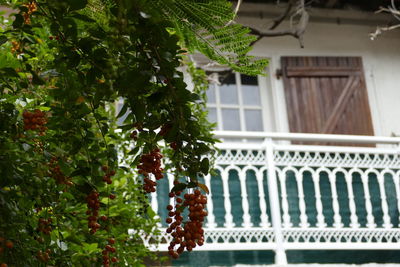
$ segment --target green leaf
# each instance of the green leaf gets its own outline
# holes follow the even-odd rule
[[[0,68],[0,72],[4,73],[9,76],[13,77],[20,78],[17,72],[12,68],[2,68],[1,70]]]
[[[204,158],[201,162],[200,167],[202,173],[206,175],[208,174],[209,166],[209,160],[208,158]]]
[[[123,116],[127,111],[129,106],[128,103],[125,102],[123,105],[122,109],[120,111],[117,116],[117,118],[119,118]]]
[[[36,85],[44,85],[45,83],[45,82],[36,72],[32,71],[31,70],[32,78],[32,83]]]
[[[7,42],[8,38],[4,35],[0,35],[0,46],[5,43]]]
[[[77,10],[79,10],[85,8],[88,3],[88,1],[86,0],[69,0],[65,1],[67,2],[70,8],[70,11]]]
[[[12,25],[15,28],[19,28],[23,25],[24,21],[23,17],[21,16],[23,15],[17,14],[13,15],[15,16],[15,19]]]
[[[96,21],[89,17],[85,15],[77,13],[75,13],[71,15],[73,17],[80,20],[87,22],[96,22]]]
[[[181,191],[185,189],[186,187],[187,189],[187,184],[183,183],[180,183],[176,185],[170,190],[173,192]]]
[[[190,182],[187,184],[187,188],[193,188],[197,187],[197,182]]]

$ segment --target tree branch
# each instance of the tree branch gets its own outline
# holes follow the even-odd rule
[[[378,26],[375,32],[369,34],[371,40],[374,40],[385,31],[390,31],[395,29],[400,28],[400,22],[399,24],[384,26]],[[374,13],[383,13],[381,12],[389,13],[395,17],[396,19],[400,21],[400,10],[398,10],[394,3],[394,1],[392,0],[391,3],[393,5],[386,7],[388,8],[382,7],[381,7]]]
[[[294,4],[294,0],[289,0],[289,1],[285,10],[280,16],[273,20],[273,24],[269,29],[269,30],[273,30],[283,22],[286,17],[287,17],[291,10]]]
[[[270,30],[264,31],[256,29],[252,27],[249,27],[251,31],[250,33],[255,35],[259,38],[251,44],[254,45],[256,42],[265,37],[289,36],[292,36],[298,39],[300,44],[301,48],[304,48],[303,38],[309,19],[309,15],[305,8],[305,4],[304,0],[300,0],[298,9],[295,11],[291,17],[291,19],[299,14],[300,16],[298,23],[294,26],[292,25],[289,29],[281,30]],[[284,15],[283,13],[281,17]]]

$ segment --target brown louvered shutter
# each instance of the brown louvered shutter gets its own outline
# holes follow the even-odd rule
[[[363,71],[362,62],[360,57],[281,57],[282,72],[290,131],[304,133],[344,134],[361,135],[374,135],[367,93]]]

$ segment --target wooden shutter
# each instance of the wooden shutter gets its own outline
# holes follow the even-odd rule
[[[290,132],[337,134],[370,135],[374,135],[367,93],[363,71],[361,57],[281,57],[281,63]]]

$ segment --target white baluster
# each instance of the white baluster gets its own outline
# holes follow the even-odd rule
[[[304,228],[309,227],[309,224],[307,220],[306,210],[306,206],[305,202],[303,184],[303,173],[301,172],[295,172],[295,174],[298,190],[299,203],[300,217],[300,227]]]
[[[243,211],[243,222],[242,226],[245,228],[249,228],[253,226],[251,222],[251,219],[249,213],[249,208],[247,191],[246,184],[246,173],[243,169],[238,173],[239,177],[240,184],[241,190],[242,205]]]
[[[231,205],[230,198],[228,181],[229,175],[228,171],[225,169],[224,169],[221,174],[223,188],[224,200],[224,205],[226,214],[225,215],[225,221],[224,226],[228,228],[230,228],[234,227],[233,221],[233,217],[231,211]]]
[[[154,192],[150,194],[151,196],[151,204],[152,210],[155,212],[156,216],[155,214],[155,219],[159,219],[160,218],[158,214],[158,204],[157,195],[157,191]],[[158,226],[161,227],[161,225],[162,224],[158,223]]]
[[[356,209],[354,196],[352,182],[352,177],[351,173],[347,172],[346,171],[345,178],[347,186],[349,201],[350,215],[350,219],[351,221],[350,226],[353,228],[357,228],[361,225],[358,223],[358,219],[356,213]]]
[[[326,225],[323,214],[323,207],[321,199],[320,187],[319,180],[320,182],[319,173],[315,172],[312,172],[312,177],[314,185],[315,194],[316,200],[317,220],[317,227],[324,228],[322,227],[326,227]]]
[[[284,240],[282,230],[280,208],[280,204],[278,192],[278,187],[276,173],[276,168],[274,158],[274,145],[272,140],[273,139],[269,138],[265,140],[266,152],[266,157],[268,168],[268,180],[269,196],[271,211],[271,217],[273,225],[275,236],[276,249],[275,250],[275,264],[279,266],[281,265],[283,266],[287,265],[287,259],[285,250],[284,245]]]
[[[386,192],[384,185],[384,176],[382,172],[376,175],[378,180],[381,198],[382,207],[383,215],[383,227],[386,228],[391,228],[392,226],[391,221],[390,223],[390,218],[389,214],[387,201]]]
[[[376,227],[376,223],[374,222],[374,218],[372,212],[372,208],[370,194],[368,183],[368,174],[364,172],[363,172],[361,176],[364,192],[365,198],[365,202],[367,214],[367,227],[370,228],[374,228]]]
[[[283,220],[283,227],[285,228],[289,228],[293,225],[290,220],[289,209],[287,192],[286,191],[286,174],[284,171],[280,171],[282,172],[279,172],[279,176],[281,192],[282,202],[282,208],[283,216],[282,214]],[[272,205],[271,202],[270,205]]]
[[[207,227],[210,228],[214,228],[217,226],[215,222],[215,219],[213,211],[213,204],[212,197],[211,184],[210,179],[211,181],[211,177],[210,175],[206,175],[205,178],[205,184],[208,188],[209,189],[209,193],[207,196],[208,201],[207,204],[207,209],[208,213],[207,220]]]
[[[329,181],[331,189],[332,199],[332,204],[334,215],[334,221],[333,226],[337,228],[341,228],[343,227],[343,223],[341,221],[341,217],[339,211],[339,207],[337,191],[336,184],[336,176],[334,173],[330,172],[328,178],[329,176]]]
[[[261,209],[260,220],[261,220],[260,227],[270,227],[270,223],[268,221],[268,216],[266,212],[267,208],[266,202],[265,199],[265,195],[263,183],[263,172],[259,170],[259,171],[256,172],[257,185],[258,187],[259,197],[260,211]]]
[[[399,171],[394,175],[393,176],[393,180],[395,185],[396,193],[397,203],[399,214],[399,225],[396,226],[400,226],[400,187],[400,171]]]

